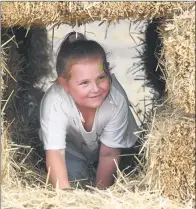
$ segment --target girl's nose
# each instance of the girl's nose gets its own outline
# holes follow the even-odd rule
[[[91,91],[97,93],[95,92],[99,92],[99,87],[97,83],[93,83],[91,87]]]

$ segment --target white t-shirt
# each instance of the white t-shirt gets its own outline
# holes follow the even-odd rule
[[[87,160],[89,163],[98,160],[98,157],[100,142],[109,147],[116,148],[128,148],[134,145],[137,138],[136,133],[138,130],[135,120],[129,107],[128,100],[125,91],[117,80],[113,74],[112,76],[112,82],[109,95],[106,98],[102,104],[97,110],[95,116],[93,126],[91,132],[87,132],[82,125],[82,115],[77,108],[71,95],[65,92],[63,88],[57,83],[52,85],[45,94],[42,100],[40,108],[40,121],[41,127],[39,132],[40,138],[44,145],[44,150],[51,150],[64,149],[71,154],[81,159]]]

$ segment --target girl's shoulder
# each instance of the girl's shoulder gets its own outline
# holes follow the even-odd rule
[[[126,93],[122,86],[117,79],[113,73],[112,75],[112,83],[110,91],[109,98],[110,102],[114,104],[117,107],[122,105],[122,103],[127,103],[128,106],[129,101]]]
[[[109,94],[108,95],[100,108],[99,113],[99,118],[102,124],[106,124],[112,117],[120,112],[127,112],[129,104],[128,103],[128,99],[125,91],[114,75],[112,73],[112,82]]]
[[[41,110],[53,108],[58,107],[60,106],[61,108],[66,109],[68,110],[71,105],[71,103],[69,97],[69,96],[64,90],[58,83],[53,83],[50,88],[46,91],[42,99],[40,107]]]

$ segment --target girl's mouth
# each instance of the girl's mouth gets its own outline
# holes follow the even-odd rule
[[[101,96],[101,94],[98,95],[89,97],[92,98],[96,98]]]

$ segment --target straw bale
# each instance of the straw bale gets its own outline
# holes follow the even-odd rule
[[[42,145],[38,137],[38,130],[39,126],[38,117],[38,104],[44,93],[40,90],[35,88],[33,86],[51,70],[49,61],[50,59],[48,52],[49,45],[47,43],[47,37],[46,30],[37,28],[29,30],[27,36],[30,35],[31,39],[19,35],[26,35],[23,30],[12,28],[11,31],[7,30],[3,31],[2,40],[3,45],[2,56],[2,62],[1,63],[3,71],[2,78],[4,91],[2,97],[3,108],[2,115],[4,115],[4,125],[2,125],[2,134],[3,160],[2,168],[3,183],[10,182],[6,179],[11,179],[16,172],[18,177],[29,182],[33,182],[39,184],[45,177],[45,164],[44,169],[42,168],[44,152],[42,150]],[[42,173],[42,178],[36,177]],[[32,45],[33,43],[33,47],[28,47]]]
[[[24,58],[18,53],[16,44],[14,43],[12,38],[6,37],[4,36],[5,34],[2,35],[2,40],[3,44],[1,56],[2,60],[1,66],[2,68],[2,72],[1,77],[2,87],[3,91],[1,92],[2,94],[2,112],[1,112],[5,117],[5,122],[7,119],[9,124],[14,119],[13,116],[14,109],[13,105],[13,100],[15,96],[16,96],[19,89],[18,86],[18,76],[22,69],[21,67],[24,62]]]
[[[192,10],[188,10],[183,12],[179,16],[175,15],[171,21],[167,21],[164,26],[160,28],[160,32],[163,38],[163,48],[164,60],[162,60],[164,66],[167,72],[166,87],[170,103],[175,107],[182,108],[188,113],[195,113],[195,6]]]
[[[16,44],[14,43],[12,38],[5,37],[3,33],[2,38],[1,63],[1,67],[2,71],[1,76],[2,89],[1,94],[1,102],[2,106],[1,111],[1,129],[2,133],[1,137],[2,157],[2,168],[1,172],[2,178],[2,183],[9,183],[11,178],[15,175],[14,164],[14,155],[18,149],[15,145],[14,147],[12,137],[14,131],[13,127],[17,124],[15,116],[17,115],[12,114],[15,112],[13,100],[18,90],[18,83],[17,81],[19,72],[22,71],[21,66],[24,62],[24,60],[19,54],[16,49]],[[17,131],[19,130],[17,126]]]
[[[10,97],[6,97],[5,95],[10,95],[5,91],[7,90],[6,86],[7,82],[5,81],[8,81],[10,76],[7,65],[8,57],[3,47],[1,50],[1,102],[2,106],[1,111],[1,149],[2,153],[1,168],[1,180],[2,184],[10,182],[9,181],[9,179],[12,175],[14,173],[11,165],[12,163],[10,159],[11,155],[11,142],[10,138],[9,129],[11,124],[11,120],[10,123],[5,120],[5,110],[8,105],[10,101]]]
[[[195,122],[194,118],[180,110],[174,110],[170,107],[172,106],[164,105],[163,110],[159,110],[160,112],[156,114],[154,120],[152,130],[149,135],[147,152],[148,157],[147,172],[146,179],[153,189],[157,188],[160,192],[162,190],[164,195],[172,199],[176,199],[180,201],[186,201],[195,197],[195,130]]]
[[[17,150],[16,146],[15,149],[12,145],[11,139],[10,135],[9,130],[12,124],[5,121],[2,121],[1,124],[2,131],[1,138],[1,149],[2,153],[1,160],[1,181],[2,185],[10,185],[13,179],[15,179],[17,176],[16,170],[14,169],[14,165],[13,156],[16,150]]]
[[[20,209],[26,208],[30,209],[39,208],[45,209],[52,208],[65,209],[63,208],[76,209],[89,209],[87,208],[96,209],[136,209],[136,208],[143,209],[191,209],[191,202],[189,202],[185,205],[181,205],[181,204],[160,196],[159,192],[155,191],[136,191],[134,192],[129,189],[127,185],[123,184],[118,184],[112,188],[105,190],[99,190],[85,191],[77,189],[73,192],[59,191],[54,191],[43,188],[36,186],[33,188],[27,185],[23,188],[20,184],[16,187],[10,187],[2,186],[2,207],[9,209],[15,208]]]
[[[79,25],[97,20],[102,21],[117,21],[121,19],[132,18],[130,19],[138,20],[151,19],[155,17],[157,18],[162,17],[168,17],[179,11],[183,8],[187,8],[191,7],[194,3],[186,2],[2,2],[2,27],[20,26],[24,26],[28,27],[31,25],[43,27],[53,24],[57,25],[64,24],[74,25],[78,24]]]

